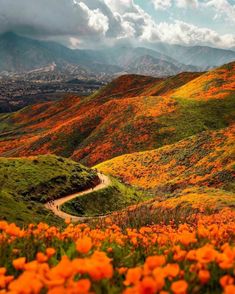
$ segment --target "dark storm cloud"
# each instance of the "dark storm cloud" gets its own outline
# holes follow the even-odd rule
[[[29,34],[44,35],[46,36],[51,35],[72,35],[83,36],[92,34],[105,34],[108,29],[109,23],[108,17],[102,13],[99,9],[90,10],[88,6],[83,2],[79,2],[77,3],[71,0],[13,0],[0,0],[0,28],[1,32],[12,31]]]

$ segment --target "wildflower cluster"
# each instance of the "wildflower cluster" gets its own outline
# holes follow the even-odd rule
[[[235,211],[226,209],[210,216],[198,216],[193,223],[184,223],[176,225],[173,220],[170,224],[155,224],[138,229],[130,228],[122,229],[107,219],[105,228],[92,228],[86,224],[75,225],[67,224],[65,230],[43,224],[31,225],[23,229],[4,221],[0,221],[0,293],[7,293],[68,293],[154,293],[172,293],[176,294],[193,293],[235,293]]]

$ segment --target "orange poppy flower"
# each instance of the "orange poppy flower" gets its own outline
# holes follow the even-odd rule
[[[48,257],[44,254],[42,252],[38,252],[36,256],[36,258],[39,263],[43,263],[47,261],[48,259]]]
[[[228,285],[230,285],[234,283],[234,279],[233,277],[229,275],[226,275],[220,278],[220,285],[224,288]]]
[[[118,273],[121,275],[125,274],[126,273],[128,269],[126,267],[122,267],[118,269]]]
[[[173,282],[171,286],[171,289],[174,294],[185,294],[187,292],[188,286],[187,282],[183,280],[178,280],[180,281]]]
[[[1,267],[0,270],[0,275],[5,275],[6,271],[6,268],[5,267]]]
[[[177,276],[179,274],[180,270],[180,268],[178,264],[168,264],[164,267],[164,271],[166,275],[166,276],[170,277],[174,277],[173,278]]]
[[[71,222],[71,218],[66,218],[65,220],[65,224],[69,225]]]
[[[92,246],[92,242],[91,238],[90,238],[86,236],[82,238],[77,240],[76,244],[76,248],[79,253],[86,254],[91,250]]]
[[[143,294],[152,294],[156,293],[157,289],[158,290],[156,282],[153,278],[149,277],[145,277],[141,282],[139,288],[140,286],[140,293]]]
[[[84,294],[89,292],[91,285],[91,284],[90,280],[86,279],[82,279],[78,281],[76,285],[76,293],[80,294]]]
[[[215,260],[218,253],[217,252],[211,245],[205,245],[204,247],[200,248],[196,251],[196,256],[197,260],[201,263],[209,263]]]
[[[140,281],[142,274],[142,268],[140,267],[135,267],[137,268],[132,268],[127,271],[126,280],[124,281],[124,285],[129,286],[129,285],[138,283]]]
[[[197,242],[197,240],[195,236],[195,233],[191,233],[186,231],[185,230],[179,238],[179,240],[183,245],[188,246],[189,244]]]
[[[156,282],[157,290],[158,291],[159,291],[164,287],[165,283],[165,274],[162,268],[156,268],[155,270],[154,268],[153,275],[153,276]]]
[[[161,266],[165,264],[166,262],[166,260],[164,256],[162,255],[158,256],[151,256],[147,257],[145,264],[147,264],[147,265],[150,270],[154,270],[153,269]]]
[[[46,254],[48,257],[49,258],[53,256],[56,252],[57,251],[53,248],[47,248],[46,250]]]
[[[210,272],[207,270],[200,270],[198,274],[199,279],[201,283],[201,284],[205,284],[208,283],[209,279],[210,281]]]
[[[235,285],[227,285],[224,290],[224,294],[234,294],[235,292]]]
[[[15,269],[20,270],[24,269],[24,267],[26,262],[26,258],[24,257],[23,257],[13,260],[13,265]]]

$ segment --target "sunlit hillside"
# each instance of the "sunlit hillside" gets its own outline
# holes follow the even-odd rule
[[[173,93],[174,97],[184,98],[187,99],[187,98],[199,100],[220,99],[226,98],[232,94],[234,95],[235,87],[234,73],[235,69],[235,63],[232,63],[225,65],[214,71],[210,71],[185,85],[180,88]]]
[[[197,74],[186,73],[177,77],[177,87],[182,85],[184,80],[186,85],[175,90],[175,84],[167,83],[151,78],[131,76],[129,79],[126,75],[127,85],[123,82],[125,78],[119,78],[95,95],[88,98],[81,98],[73,96],[66,97],[63,101],[52,103],[46,103],[28,107],[15,113],[0,116],[0,128],[1,132],[0,143],[0,155],[5,156],[20,156],[53,153],[66,157],[70,157],[90,166],[123,154],[154,149],[180,140],[209,129],[218,129],[227,127],[234,118],[234,103],[233,80],[235,74],[234,63],[202,75],[196,79]],[[197,92],[198,99],[191,97],[191,91],[195,91],[194,84],[197,79],[197,89],[203,89],[205,80],[209,80],[207,76],[214,77],[215,84],[222,71],[226,71],[220,80],[220,89],[230,89],[225,91],[221,97],[216,96],[212,99],[204,99],[205,94],[202,90]],[[158,96],[150,96],[142,94],[139,89],[127,94],[127,86],[133,87],[138,82],[144,92],[148,92]],[[102,97],[109,92],[109,97]],[[210,78],[210,83],[214,81]],[[156,88],[160,87],[158,92]]]
[[[147,189],[155,189],[157,193],[161,192],[168,193],[178,189],[182,189],[189,186],[202,186],[222,188],[234,191],[235,188],[233,183],[235,173],[234,169],[235,163],[235,129],[233,124],[229,127],[219,131],[207,131],[191,137],[174,144],[170,145],[154,150],[124,155],[100,164],[96,167],[104,172],[120,178],[130,184]]]

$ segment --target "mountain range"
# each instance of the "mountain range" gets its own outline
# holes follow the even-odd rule
[[[201,71],[227,63],[235,60],[235,52],[231,50],[226,50],[208,47],[199,46],[189,47],[159,43],[152,49],[142,47],[120,46],[95,50],[81,49],[70,49],[58,43],[31,39],[8,32],[0,36],[0,74],[17,74],[39,70],[42,72],[55,71],[63,72],[64,70],[71,71],[77,76],[83,77],[100,76],[112,76],[128,73],[146,75],[151,75],[157,77],[175,75],[180,72]]]

